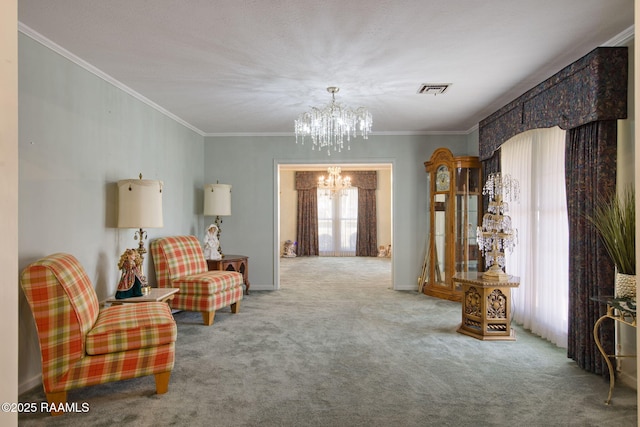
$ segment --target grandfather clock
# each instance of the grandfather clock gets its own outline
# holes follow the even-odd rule
[[[478,157],[466,156],[454,157],[448,148],[440,148],[435,150],[429,161],[424,163],[429,177],[429,228],[428,247],[425,263],[424,282],[422,288],[424,294],[454,301],[462,301],[462,285],[451,280],[456,273],[479,271],[480,265],[480,256],[477,245],[476,230],[481,218],[482,189],[481,180],[481,164]]]

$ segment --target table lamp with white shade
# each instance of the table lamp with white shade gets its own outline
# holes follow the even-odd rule
[[[118,211],[118,228],[137,228],[133,238],[139,241],[137,250],[143,261],[146,251],[144,245],[147,235],[145,228],[159,228],[163,227],[162,198],[163,181],[142,179],[142,174],[140,174],[138,179],[128,179],[118,181],[118,200],[119,204]]]
[[[222,221],[221,216],[227,216],[231,215],[231,190],[232,186],[227,184],[206,184],[204,187],[204,216],[215,216],[216,218],[214,222],[217,227],[217,234],[218,242],[220,242],[221,227]],[[220,256],[224,256],[220,243],[218,249]]]

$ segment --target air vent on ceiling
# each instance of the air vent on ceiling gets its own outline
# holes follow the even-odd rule
[[[448,89],[451,84],[445,83],[439,84],[422,84],[419,88],[417,94],[424,94],[435,95],[442,94]]]

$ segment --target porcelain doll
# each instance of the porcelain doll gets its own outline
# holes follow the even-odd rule
[[[219,252],[219,241],[217,236],[218,228],[215,224],[211,224],[207,229],[207,230],[204,242],[204,253],[205,259],[212,260],[219,260],[222,258]]]
[[[142,260],[138,252],[134,249],[126,249],[124,253],[121,255],[118,267],[122,272],[121,278],[116,293],[116,299],[122,299],[141,296],[143,295],[143,287],[147,288],[147,281],[145,276],[140,272]]]
[[[288,241],[285,241],[284,246],[283,257],[296,257],[295,247],[296,243],[290,240],[286,240]]]

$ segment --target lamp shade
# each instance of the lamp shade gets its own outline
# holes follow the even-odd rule
[[[162,181],[137,179],[130,179],[118,181],[119,206],[118,211],[118,228],[163,228],[162,198]]]
[[[226,216],[231,215],[231,190],[232,186],[227,184],[206,184],[204,188],[204,215],[209,216]]]

